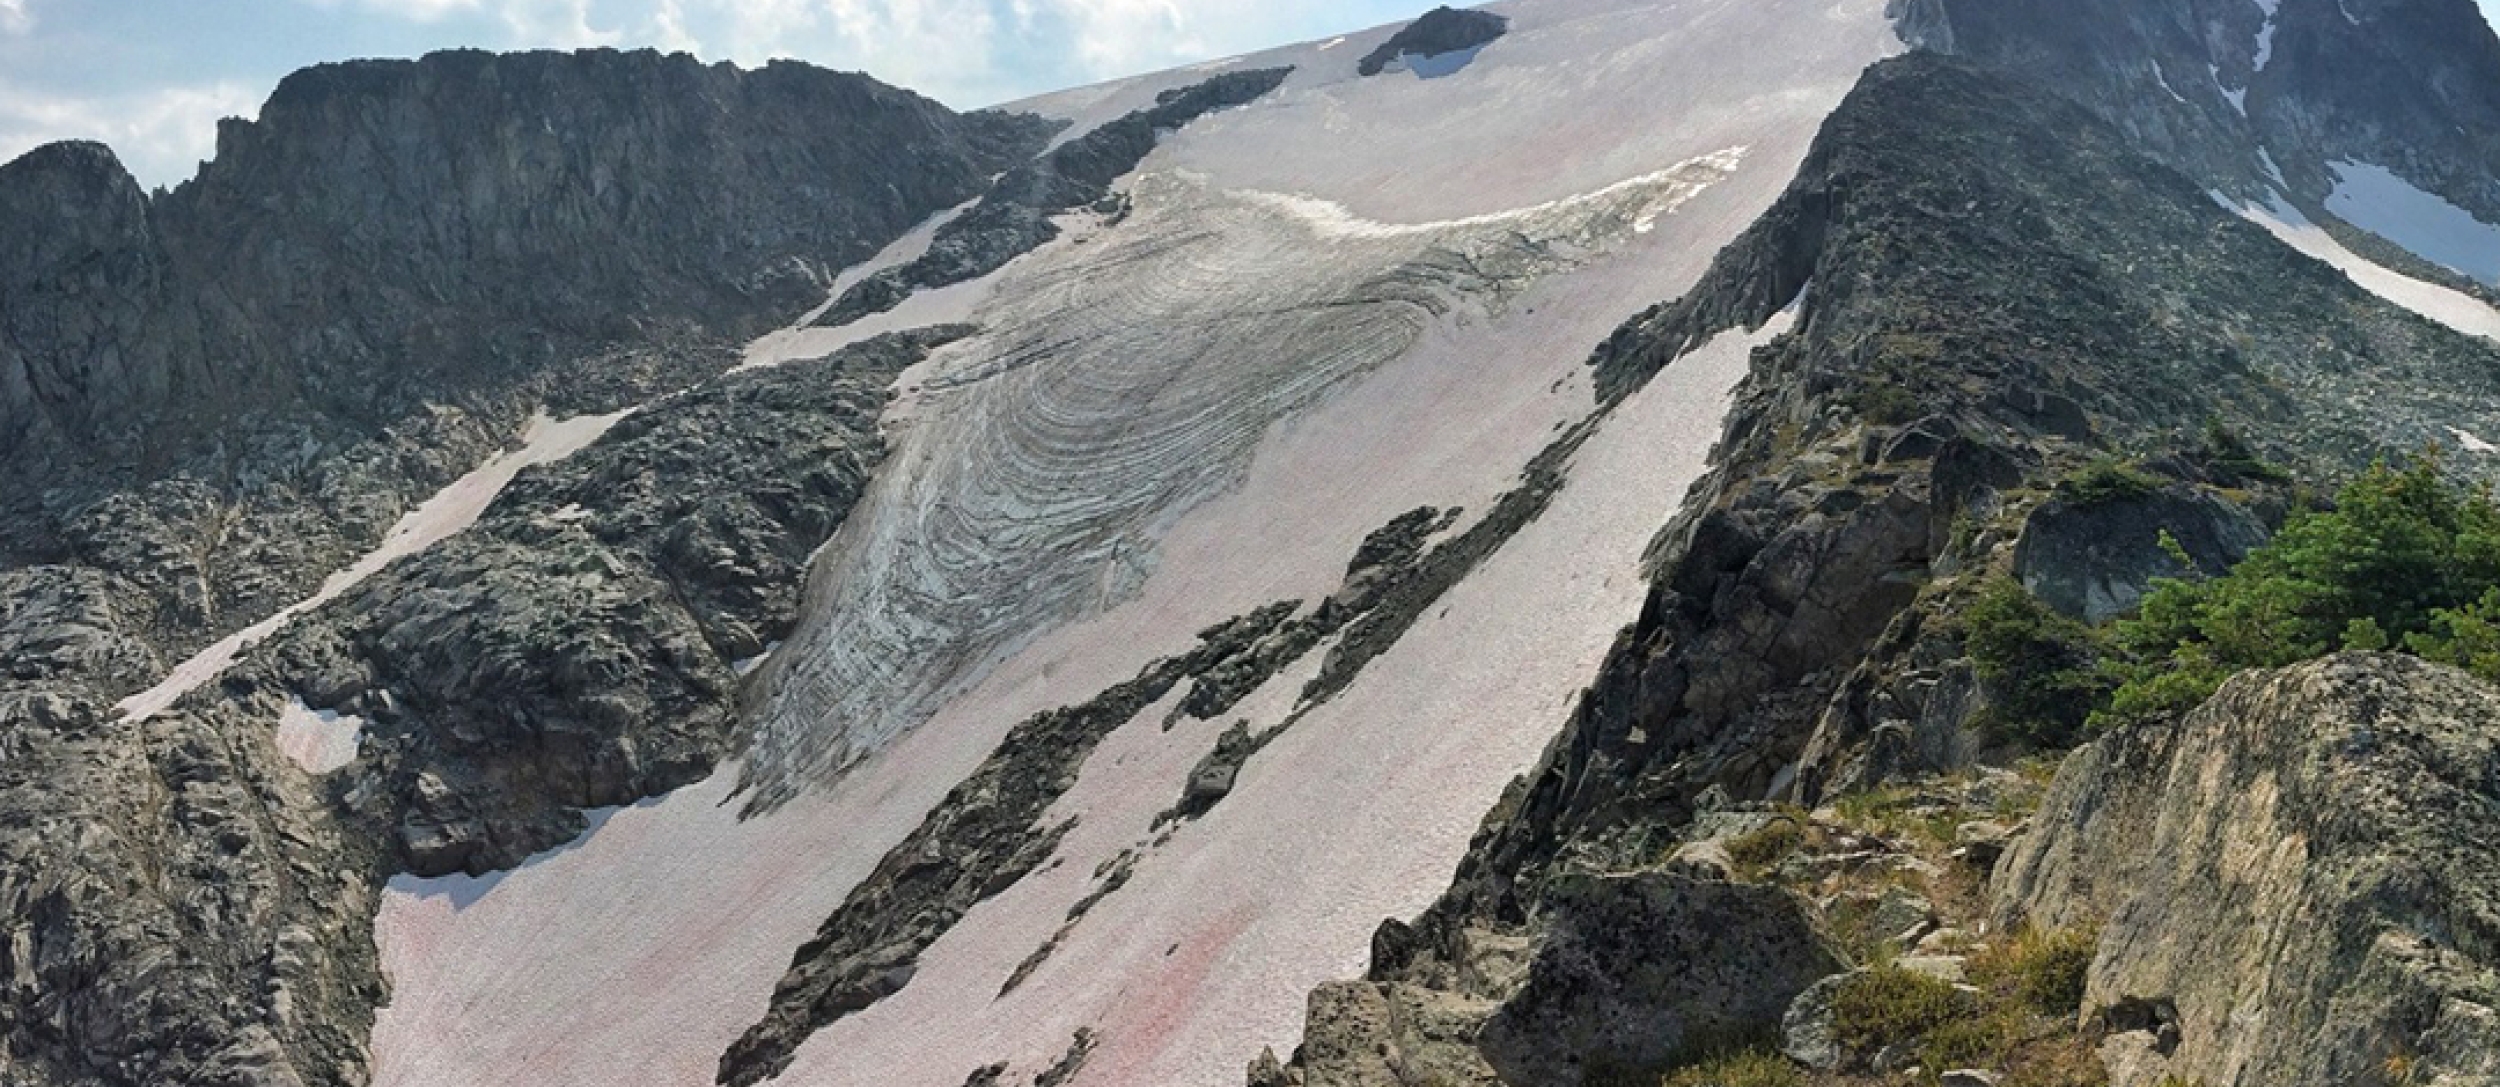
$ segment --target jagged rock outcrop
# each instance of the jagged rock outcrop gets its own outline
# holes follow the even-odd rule
[[[1647,873],[1622,876],[1575,874],[1556,881],[1545,896],[1554,924],[1526,972],[1524,984],[1486,1023],[1477,1044],[1507,1083],[1562,1084],[1611,1081],[1613,1076],[1665,1068],[1775,1028],[1798,993],[1841,968],[1841,959],[1818,932],[1803,903],[1779,888]]]
[[[2349,654],[2277,671],[2244,674],[2181,721],[2134,727],[2101,739],[2068,759],[2030,833],[2006,856],[1995,885],[2000,922],[2099,923],[2101,936],[2085,1006],[2115,1033],[2104,1049],[2118,1087],[2147,1087],[2160,1081],[2289,1087],[2395,1083],[2483,1083],[2500,1068],[2500,863],[2489,846],[2499,834],[2500,690],[2458,672],[2402,656]]]
[[[13,303],[0,333],[0,400],[12,509],[40,508],[40,490],[147,482],[216,443],[245,448],[253,431],[294,423],[331,442],[409,417],[422,404],[491,390],[607,347],[702,332],[734,337],[803,308],[833,269],[865,257],[927,215],[970,197],[995,173],[1035,151],[1051,127],[1035,118],[958,114],[863,77],[780,62],[752,72],[677,56],[596,50],[570,54],[443,52],[418,61],[363,61],[310,68],[284,80],[254,122],[227,121],[215,157],[193,181],[151,199],[95,144],[48,147],[9,164],[0,202],[0,288]]]
[[[1371,977],[1323,986],[1310,997],[1309,1032],[1291,1060],[1252,1070],[1252,1087],[1393,1087],[1410,1084],[1597,1084],[1658,1071],[1735,1042],[1773,1034],[1797,994],[1843,967],[1802,900],[1779,888],[1648,871],[1611,874],[1578,873],[1557,881],[1545,903],[1552,913],[1547,933],[1532,942],[1474,929],[1432,946],[1418,943],[1418,934],[1390,921],[1375,938]]]
[[[1380,74],[1390,64],[1408,55],[1428,58],[1481,47],[1499,38],[1508,30],[1508,19],[1495,13],[1438,6],[1398,31],[1358,62],[1357,72],[1366,77]]]
[[[108,723],[102,701],[58,690],[0,712],[0,965],[0,1079],[30,1087],[106,1084],[335,1084],[363,1062],[363,1038],[382,992],[369,923],[379,887],[361,871],[355,847],[328,815],[323,792],[262,736],[237,732],[224,714],[163,714],[138,723]],[[277,712],[274,700],[259,699],[239,715]]]
[[[626,418],[591,448],[519,477],[474,528],[371,579],[280,639],[273,670],[316,708],[334,708],[369,721],[354,807],[396,840],[400,864],[420,875],[505,868],[581,832],[579,809],[625,804],[702,778],[731,747],[737,662],[760,655],[791,628],[809,554],[842,522],[885,450],[875,425],[893,375],[968,330],[947,327],[878,338],[823,358],[730,375]]]
[[[382,880],[395,872],[501,868],[580,832],[579,806],[628,802],[703,775],[728,748],[736,658],[760,652],[791,623],[808,554],[838,527],[883,449],[875,424],[891,377],[963,328],[878,338],[827,358],[733,375],[645,409],[572,458],[524,474],[469,532],[393,567],[257,648],[220,682],[141,722],[108,721],[109,699],[149,682],[159,665],[96,571],[41,567],[1,574],[0,644],[14,648],[0,696],[0,968],[0,1032],[7,1040],[0,1078],[32,1087],[216,1083],[335,1084],[365,1081],[365,1038],[383,993],[370,926]],[[281,754],[271,727],[295,700],[362,718],[361,751],[346,767],[316,777]]]
[[[916,291],[977,279],[1059,236],[1053,216],[1109,202],[1112,183],[1135,168],[1156,145],[1162,132],[1177,129],[1208,113],[1254,101],[1282,85],[1292,68],[1227,72],[1200,83],[1158,94],[1156,106],[1131,112],[1071,140],[1001,176],[973,207],[938,229],[925,255],[867,278],[848,289],[818,320],[819,325],[838,326],[893,308]]]

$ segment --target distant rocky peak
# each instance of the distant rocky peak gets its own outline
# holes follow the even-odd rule
[[[2491,223],[2500,221],[2500,41],[2472,0],[1895,0],[1891,12],[1903,38],[1915,47],[1984,61],[2080,102],[2128,133],[2139,148],[2215,191],[2257,203],[2281,193],[2314,211],[2335,185],[2332,162],[2373,163]]]
[[[0,414],[0,510],[30,501],[26,464],[54,465],[43,486],[71,495],[91,485],[143,482],[254,425],[374,433],[439,403],[497,396],[537,373],[632,344],[736,341],[805,310],[837,269],[864,259],[932,214],[978,195],[993,176],[1037,155],[1059,126],[1036,117],[963,113],[863,75],[782,62],[751,70],[670,53],[595,50],[498,54],[469,50],[321,65],[286,77],[254,120],[221,123],[216,154],[190,182],[149,197],[98,144],[53,145],[7,165],[0,201]]]

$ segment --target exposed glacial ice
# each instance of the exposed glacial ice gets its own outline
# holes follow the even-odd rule
[[[1870,62],[1899,50],[1878,0],[1521,0],[1507,37],[1452,79],[1354,79],[1353,63],[1394,27],[1242,58],[1246,66],[1298,65],[1280,92],[1173,132],[1124,187],[1134,206],[1117,226],[1072,232],[919,316],[983,328],[903,376],[888,424],[896,448],[814,571],[803,623],[759,671],[748,761],[658,802],[618,812],[579,843],[463,896],[404,880],[388,894],[378,929],[395,994],[373,1037],[379,1087],[708,1083],[726,1045],[759,1017],[793,952],[871,869],[1028,714],[1086,700],[1216,622],[1274,601],[1329,593],[1366,533],[1419,504],[1485,510],[1538,451],[1593,409],[1585,357],[1627,317],[1681,292],[1784,189],[1822,120]],[[1700,470],[1748,350],[1777,329],[1724,337],[1671,366],[1580,448],[1555,504],[1462,582],[1344,693],[1259,752],[1222,805],[1152,850],[1023,986],[999,998],[1002,980],[1058,927],[1098,864],[1136,845],[1232,716],[1279,717],[1302,675],[1291,670],[1224,719],[1161,730],[1161,706],[1104,740],[1053,814],[1082,816],[1051,867],[991,898],[931,947],[905,990],[816,1034],[778,1083],[957,1087],[974,1068],[1003,1059],[1028,1079],[1084,1025],[1102,1037],[1076,1084],[1233,1085],[1262,1045],[1290,1046],[1312,983],[1359,972],[1372,927],[1439,892],[1483,812],[1535,757],[1640,596],[1637,557]],[[1181,71],[1028,102],[1084,124],[1116,116],[1198,76]],[[826,351],[794,332],[757,345],[754,363]]]

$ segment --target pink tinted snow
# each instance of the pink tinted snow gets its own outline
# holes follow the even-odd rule
[[[846,776],[745,823],[728,795],[738,767],[663,799],[611,814],[584,840],[498,878],[395,882],[377,926],[395,995],[372,1039],[380,1087],[708,1084],[723,1048],[760,1015],[792,952],[881,858],[1027,714],[1087,698],[1214,622],[1275,600],[1325,594],[1366,532],[1421,503],[1483,510],[1556,431],[1589,411],[1586,354],[1629,315],[1686,289],[1715,253],[1779,194],[1820,122],[1866,64],[1896,49],[1876,0],[1546,0],[1508,4],[1514,35],[1448,79],[1350,82],[1337,72],[1363,50],[1296,47],[1241,62],[1311,61],[1279,98],[1183,130],[1146,164],[1226,192],[1288,194],[1339,225],[1442,222],[1569,199],[1732,147],[1748,148],[1741,166],[1605,256],[1535,283],[1492,316],[1464,307],[1431,321],[1411,349],[1267,432],[1238,485],[1175,516],[1136,592],[1103,611],[1042,631]],[[1509,780],[1532,762],[1640,595],[1636,558],[1698,472],[1753,337],[1729,335],[1673,365],[1583,448],[1553,509],[1492,557],[1339,699],[1263,750],[1222,806],[1152,851],[1018,992],[997,998],[1007,973],[1055,930],[1098,864],[1137,844],[1227,720],[1160,729],[1160,706],[1105,740],[1053,815],[1082,814],[1057,864],[983,904],[928,952],[912,986],[805,1044],[783,1084],[957,1086],[974,1067],[1007,1059],[1022,1080],[1057,1057],[1079,1025],[1102,1033],[1079,1084],[1156,1087],[1233,1084],[1261,1046],[1290,1047],[1312,984],[1357,973],[1379,920],[1411,913],[1443,888],[1475,825]],[[1309,662],[1239,708],[1264,725],[1282,716]],[[1093,93],[1086,108],[1115,114],[1169,75]],[[804,357],[822,347],[784,336],[750,358]],[[984,295],[963,307],[975,321],[998,310]],[[1781,50],[1759,49],[1767,27],[1780,27]],[[901,428],[906,446],[944,428]]]
[[[1250,761],[1229,797],[1139,862],[1127,884],[1097,905],[1043,967],[1012,994],[994,1000],[1001,982],[1091,887],[1097,865],[1149,840],[1152,816],[1176,800],[1190,768],[1233,715],[1273,724],[1304,676],[1286,675],[1225,721],[1192,723],[1184,737],[1162,732],[1158,707],[1107,741],[1054,815],[1080,817],[1058,864],[983,904],[926,953],[912,987],[811,1039],[785,1081],[796,1084],[881,1083],[951,1087],[987,1060],[1009,1059],[1023,1075],[1044,1069],[1079,1025],[1101,1037],[1078,1084],[1226,1084],[1266,1045],[1287,1053],[1299,1033],[1305,996],[1316,983],[1361,974],[1370,935],[1382,918],[1412,916],[1440,892],[1494,794],[1532,764],[1642,596],[1638,556],[1701,470],[1730,390],[1759,338],[1729,335],[1686,357],[1627,405],[1581,453],[1556,504],[1456,589],[1336,701],[1305,718]]]
[[[341,768],[353,761],[359,750],[362,719],[328,710],[314,711],[298,698],[290,697],[279,723],[275,739],[280,752],[310,774],[324,774]]]

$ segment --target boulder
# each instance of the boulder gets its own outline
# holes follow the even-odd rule
[[[1782,1052],[1793,1060],[1816,1071],[1837,1071],[1844,1065],[1847,1056],[1838,1039],[1835,1009],[1837,995],[1843,986],[1863,971],[1851,971],[1825,977],[1799,993],[1784,1012],[1781,1024]]]
[[[2257,516],[2209,490],[2189,484],[2176,484],[2137,495],[2090,501],[2060,496],[2040,505],[2027,519],[2015,550],[2015,574],[2024,587],[2056,611],[2095,624],[2133,610],[2155,578],[2221,574],[2267,540],[2269,532]],[[2183,567],[2161,542],[2167,532],[2192,562],[2193,570]]]
[[[2164,1079],[2303,1087],[2382,1082],[2391,1059],[2412,1064],[2412,1082],[2491,1082],[2496,998],[2500,992],[2500,801],[2500,691],[2466,674],[2399,655],[2344,654],[2281,670],[2242,674],[2182,721],[2118,731],[2069,757],[2032,829],[2006,856],[1992,892],[1998,925],[2102,923],[2100,948],[2088,974],[2085,1014],[2101,1022],[2116,1087],[2147,1087]]]
[[[1590,1069],[1656,1070],[1719,1041],[1766,1032],[1778,1024],[1798,993],[1840,969],[1840,959],[1817,931],[1802,900],[1776,887],[1699,881],[1675,875],[1647,872],[1624,875],[1571,874],[1558,879],[1548,898],[1555,926],[1529,968],[1526,982],[1484,1025],[1478,1045],[1491,1066],[1509,1083],[1576,1083]]]

